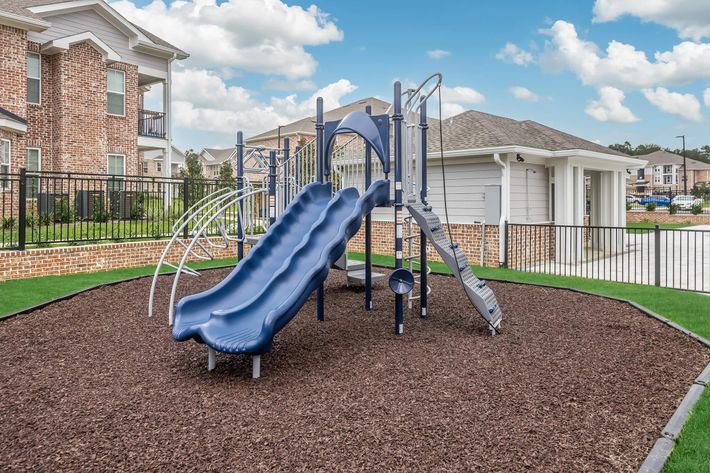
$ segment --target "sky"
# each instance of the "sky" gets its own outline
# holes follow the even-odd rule
[[[124,16],[191,54],[190,58],[173,64],[173,140],[178,149],[233,146],[237,129],[250,136],[313,114],[316,96],[324,96],[326,110],[374,95],[390,102],[395,79],[411,87],[433,72],[443,72],[442,107],[445,117],[471,109],[521,120],[529,119],[602,144],[622,142],[655,143],[673,148],[681,147],[677,135],[685,134],[689,149],[710,143],[710,0],[539,0],[459,1],[289,0],[167,1],[121,0],[109,3]],[[146,105],[160,108],[160,89],[152,90]]]

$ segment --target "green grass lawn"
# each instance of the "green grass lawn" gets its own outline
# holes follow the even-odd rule
[[[530,283],[582,290],[598,294],[626,299],[636,302],[710,340],[710,296],[650,286],[627,284],[559,276],[520,272],[506,269],[473,267],[476,274],[482,278],[521,283]],[[94,273],[44,277],[9,281],[0,284],[0,317],[43,302],[96,285],[153,274],[155,266]],[[710,472],[710,389],[707,389],[695,408],[671,457],[665,470],[666,473],[694,472]],[[234,264],[235,259],[195,263],[190,265],[199,269]],[[373,255],[373,264],[381,266],[393,266],[394,261],[392,257]],[[442,263],[430,262],[432,272],[449,273],[448,267]],[[364,260],[364,254],[350,253],[351,258]]]
[[[650,219],[645,219],[641,222],[633,223],[627,223],[627,228],[633,228],[654,229],[657,223]],[[666,223],[662,223],[658,224],[661,229],[674,229],[687,227],[692,225],[689,220],[687,223],[674,223],[670,224]]]

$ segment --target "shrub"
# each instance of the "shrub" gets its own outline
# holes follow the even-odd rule
[[[12,229],[15,225],[15,218],[13,217],[3,217],[2,222],[2,229],[4,230],[8,230]]]
[[[677,214],[677,213],[680,209],[680,205],[678,204],[673,204],[673,203],[669,205],[669,213],[672,215]]]
[[[53,218],[54,222],[59,223],[66,223],[70,222],[73,218],[73,213],[70,207],[69,202],[65,200],[61,200],[56,202],[53,214]]]
[[[130,219],[135,220],[143,219],[145,215],[144,207],[142,202],[137,201],[132,203],[130,211]]]
[[[632,210],[632,203],[628,201],[626,203],[626,210],[628,211]]]
[[[44,225],[46,226],[50,224],[51,223],[51,219],[48,213],[40,213],[38,221],[39,221],[39,225]]]
[[[38,222],[38,218],[36,214],[34,213],[30,213],[26,215],[26,218],[25,223],[27,227],[34,227]]]
[[[701,203],[700,203],[693,205],[691,208],[691,213],[694,215],[698,215],[702,213],[703,209],[703,207]]]
[[[109,212],[101,205],[94,205],[92,215],[92,221],[100,223],[107,222],[109,219]]]
[[[657,206],[657,203],[655,202],[648,202],[645,207],[647,211],[651,212],[656,210]]]

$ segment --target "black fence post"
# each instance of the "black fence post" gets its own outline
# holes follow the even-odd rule
[[[19,195],[18,236],[18,250],[25,250],[26,244],[26,207],[27,185],[27,181],[26,168],[20,168]]]
[[[183,180],[183,214],[188,211],[189,205],[189,178],[185,177]],[[189,236],[189,224],[185,224],[187,216],[183,222],[185,225],[183,229],[183,238],[188,240]]]
[[[504,243],[504,252],[502,265],[506,270],[508,267],[508,255],[509,233],[509,229],[508,222],[506,219],[504,222],[504,229],[503,233]]]
[[[654,280],[655,286],[660,287],[661,283],[661,258],[660,254],[661,246],[661,232],[660,227],[657,223],[654,230],[654,253],[655,251],[654,260]]]

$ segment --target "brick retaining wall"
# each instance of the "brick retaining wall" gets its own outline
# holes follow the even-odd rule
[[[481,225],[463,224],[451,224],[451,231],[453,238],[459,245],[466,255],[470,264],[479,265],[481,260],[481,251],[482,229]],[[372,252],[375,254],[394,255],[394,227],[393,222],[381,221],[372,221]],[[486,246],[484,254],[484,266],[499,267],[499,226],[486,226]],[[349,241],[348,251],[364,252],[364,242],[365,228],[364,221],[361,230]],[[433,261],[442,261],[435,249],[429,245],[428,258]],[[405,240],[403,247],[404,255],[407,256],[407,245]],[[415,232],[419,232],[419,227],[414,225]],[[414,252],[418,254],[418,249],[415,245]],[[406,236],[407,230],[405,223],[404,233]]]
[[[697,215],[693,215],[688,213],[680,213],[672,215],[666,209],[651,212],[643,210],[639,211],[627,211],[626,215],[627,219],[627,223],[639,223],[645,221],[650,221],[665,224],[678,224],[701,225],[706,225],[710,224],[710,214],[706,213]]]
[[[0,282],[8,280],[54,275],[62,275],[78,273],[86,273],[152,265],[156,264],[168,241],[150,241],[98,244],[77,246],[30,249],[23,251],[0,251]],[[210,250],[218,259],[236,257],[236,242],[225,249],[214,248]],[[177,262],[182,254],[182,246],[175,244],[171,250],[168,261]]]

